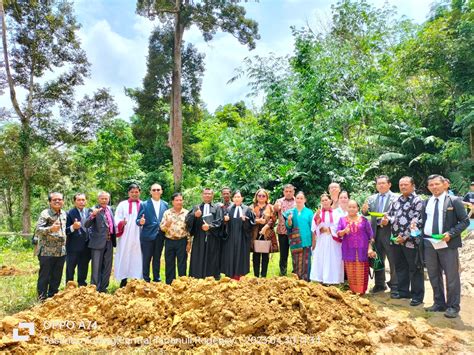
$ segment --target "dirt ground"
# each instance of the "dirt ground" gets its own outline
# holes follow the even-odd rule
[[[379,315],[387,317],[391,323],[397,323],[407,321],[413,322],[416,329],[423,331],[432,327],[440,335],[432,337],[433,343],[432,349],[423,349],[422,353],[459,353],[474,354],[474,270],[472,266],[474,262],[474,232],[463,241],[463,247],[459,249],[460,255],[461,285],[461,306],[460,317],[455,319],[445,318],[442,312],[428,313],[423,308],[433,305],[433,292],[425,270],[425,291],[424,304],[416,307],[410,307],[408,299],[396,300],[391,299],[388,291],[383,294],[369,295],[365,296],[377,307]],[[389,344],[384,343],[381,338],[376,353],[385,354],[405,354],[412,353],[411,349],[406,347],[394,348]],[[448,346],[442,345],[449,339]],[[377,342],[377,336],[373,340]],[[387,271],[387,281],[389,276]]]
[[[16,276],[31,273],[31,272],[20,270],[13,266],[9,266],[4,265],[0,266],[0,277],[3,276]]]
[[[266,279],[244,278],[239,282],[224,278],[218,282],[212,279],[198,280],[184,277],[177,280],[170,286],[159,283],[148,284],[143,281],[131,281],[125,288],[117,290],[114,294],[98,294],[93,286],[79,288],[73,283],[50,300],[31,309],[3,318],[0,322],[0,352],[29,354],[43,352],[98,350],[141,351],[152,350],[211,353],[221,350],[274,353],[333,353],[428,354],[457,353],[474,354],[474,298],[472,294],[472,265],[474,253],[474,238],[470,237],[461,250],[462,296],[460,318],[447,320],[442,313],[427,313],[423,308],[432,305],[432,291],[428,280],[425,281],[425,305],[409,307],[409,300],[391,300],[389,292],[361,297],[334,287],[327,287],[290,278],[272,278]],[[27,340],[13,339],[12,334],[21,322],[32,322],[36,331],[32,334],[25,329],[18,330],[18,334],[27,336]]]

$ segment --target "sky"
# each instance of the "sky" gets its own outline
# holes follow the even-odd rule
[[[243,100],[249,105],[256,103],[247,97],[249,90],[244,80],[239,80],[231,84],[226,84],[245,57],[266,56],[272,52],[279,56],[293,53],[293,39],[290,26],[300,28],[309,25],[316,26],[330,17],[330,7],[338,0],[265,0],[241,2],[247,12],[247,16],[257,21],[261,38],[257,43],[256,49],[250,51],[229,34],[219,32],[210,43],[204,41],[198,29],[193,27],[184,33],[184,41],[193,43],[205,56],[206,69],[202,85],[201,98],[210,112],[214,112],[218,106]],[[76,17],[82,26],[78,33],[91,66],[91,76],[84,85],[77,90],[78,95],[91,94],[97,89],[103,87],[109,88],[119,108],[119,117],[129,120],[133,113],[134,102],[124,94],[124,87],[140,88],[146,72],[146,61],[149,35],[157,23],[135,14],[136,0],[75,0],[74,4]],[[397,7],[398,13],[421,24],[427,17],[433,0],[368,0],[370,4],[381,7],[386,2]],[[0,105],[10,108],[6,92],[0,99]]]

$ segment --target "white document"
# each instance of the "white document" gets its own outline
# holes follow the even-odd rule
[[[427,240],[431,242],[435,250],[436,249],[440,249],[447,248],[448,246],[446,242],[442,240],[438,240],[433,238],[426,238]]]

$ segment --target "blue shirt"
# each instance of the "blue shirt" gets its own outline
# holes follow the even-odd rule
[[[299,229],[301,240],[301,248],[310,247],[312,244],[312,238],[311,225],[313,217],[313,211],[305,206],[299,213],[296,207],[293,208],[283,213],[285,220],[285,224],[289,234],[293,226],[294,227],[298,227]],[[288,216],[291,212],[293,214],[292,221],[292,227],[289,227],[287,220]]]

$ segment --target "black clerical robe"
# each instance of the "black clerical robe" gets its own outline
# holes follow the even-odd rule
[[[227,237],[223,242],[221,260],[221,272],[230,277],[246,275],[250,270],[250,253],[251,231],[252,226],[255,225],[255,213],[247,206],[242,204],[242,214],[247,217],[244,222],[240,215],[235,216],[235,212],[238,206],[232,205],[228,211],[230,219],[226,224],[226,233]]]
[[[193,208],[186,217],[186,225],[187,229],[193,238],[189,272],[189,276],[197,278],[204,278],[210,276],[214,276],[217,280],[220,276],[220,259],[221,227],[223,223],[223,213],[221,208],[216,204],[209,204],[209,215],[204,216],[204,202]],[[210,228],[207,232],[201,229],[205,219]],[[196,218],[194,214],[199,208],[203,214],[200,218]]]

